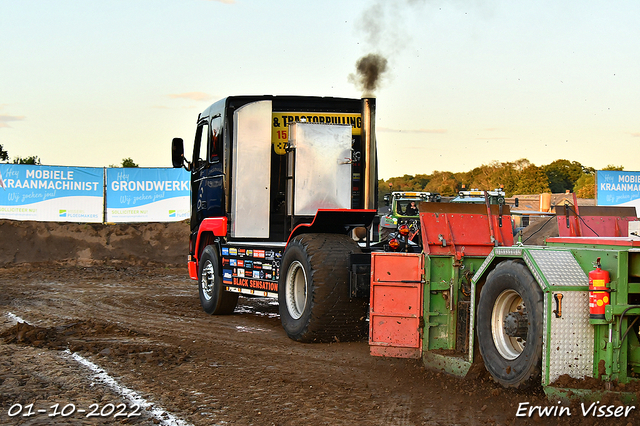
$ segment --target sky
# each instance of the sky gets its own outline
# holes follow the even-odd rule
[[[640,171],[640,4],[637,0],[582,1],[380,0],[273,0],[111,0],[102,2],[81,0],[0,0],[0,143],[11,158],[37,155],[45,165],[105,167],[131,158],[142,167],[171,167],[170,144],[173,137],[183,137],[189,150],[198,114],[214,101],[229,95],[256,94],[362,97],[362,91],[352,80],[358,59],[373,52],[387,59],[387,68],[373,94],[377,99],[376,122],[380,178],[448,171],[463,172],[494,161],[505,162],[526,158],[538,166],[565,159],[598,169],[614,164],[630,171]]]

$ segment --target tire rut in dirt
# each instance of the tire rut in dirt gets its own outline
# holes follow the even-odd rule
[[[117,407],[119,412],[124,406],[127,413],[135,412],[133,403],[108,386],[94,380],[88,370],[59,351],[20,345],[0,343],[0,403],[4,412],[0,416],[0,424],[23,425],[110,425],[117,424],[144,425],[155,424],[154,420],[145,409],[136,412],[140,414],[124,418],[114,418],[115,412],[108,417],[92,411],[96,408],[109,413],[109,407]],[[7,415],[11,409],[14,416]],[[81,413],[81,408],[87,412]],[[31,410],[31,415],[26,414]]]

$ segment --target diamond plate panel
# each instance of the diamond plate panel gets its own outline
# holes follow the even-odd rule
[[[532,258],[538,266],[542,274],[551,286],[588,286],[588,278],[573,256],[570,251],[544,250],[531,250],[529,252]]]
[[[557,319],[554,313],[547,320],[551,321],[551,327],[548,340],[548,349],[544,348],[543,353],[549,353],[549,370],[548,374],[549,380],[548,384],[552,383],[565,373],[576,379],[593,376],[594,342],[594,329],[589,322],[589,300],[587,291],[566,291],[562,292],[552,292],[551,303],[555,309],[556,303],[553,296],[562,293],[562,316]],[[543,360],[543,366],[547,363]]]
[[[487,257],[481,265],[478,270],[474,275],[472,279],[472,284],[475,284],[480,278],[484,273],[486,269],[495,257],[494,251],[492,251]]]
[[[547,350],[549,342],[549,336],[547,324],[548,324],[548,316],[547,314],[549,306],[549,295],[545,294],[543,298],[544,303],[543,316],[543,328],[542,326],[543,334],[542,359],[542,378],[543,385],[548,385],[547,379],[548,375]]]
[[[522,252],[522,248],[516,247],[498,247],[494,249],[494,251],[497,255],[510,255],[519,256]]]
[[[522,253],[522,248],[516,247],[496,247],[486,258],[472,278],[472,283],[476,283],[484,273],[487,267],[489,266],[496,256],[501,256],[499,255],[508,256],[520,256]]]
[[[531,272],[535,279],[543,290],[545,292],[548,287],[546,282],[540,274],[538,270],[535,266],[531,256],[530,252],[527,252],[523,259],[529,270]],[[546,309],[545,312],[546,314]]]

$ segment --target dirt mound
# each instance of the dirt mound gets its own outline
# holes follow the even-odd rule
[[[0,266],[15,263],[56,262],[84,265],[112,263],[145,265],[154,263],[176,265],[184,265],[188,249],[189,224],[184,222],[126,224],[116,224],[112,225],[0,220]]]
[[[123,329],[114,324],[98,324],[91,321],[79,321],[68,324],[49,328],[37,327],[25,322],[19,322],[14,326],[0,334],[0,337],[8,344],[12,343],[25,344],[37,347],[45,347],[53,349],[66,349],[71,341],[89,337],[94,338],[108,336],[124,336],[135,335],[139,334],[130,330]]]
[[[602,381],[598,378],[586,377],[579,379],[573,378],[566,374],[559,376],[556,381],[551,384],[551,386],[563,389],[575,389],[596,390],[605,391],[607,383]],[[632,382],[628,384],[620,383],[616,381],[608,384],[612,384],[611,390],[614,392],[632,392],[636,394],[636,398],[640,398],[640,383],[636,382]],[[614,394],[608,396],[611,398],[618,396]]]
[[[131,359],[143,362],[154,362],[160,365],[167,364],[180,364],[188,358],[188,353],[183,350],[170,347],[163,347],[155,343],[145,342],[145,336],[133,330],[124,328],[112,323],[101,324],[88,320],[82,320],[76,322],[48,328],[34,326],[25,322],[20,322],[0,334],[0,338],[7,344],[20,344],[34,347],[61,350],[69,349],[73,352],[80,352],[93,354],[104,357],[111,358],[126,356]]]

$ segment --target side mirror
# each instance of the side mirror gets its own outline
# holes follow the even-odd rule
[[[390,198],[388,194],[387,194],[383,196],[383,201],[384,199],[385,206],[389,206],[390,202]]]
[[[514,201],[514,205],[515,207],[519,207],[519,199],[516,197]]]
[[[185,160],[184,157],[184,144],[183,139],[179,138],[173,138],[171,146],[172,163],[174,168],[182,168]]]

